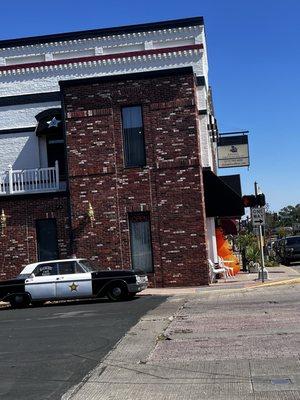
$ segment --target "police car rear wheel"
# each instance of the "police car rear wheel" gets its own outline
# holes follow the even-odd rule
[[[125,284],[119,283],[118,282],[116,283],[111,284],[107,290],[106,294],[110,301],[119,301],[123,300],[126,296],[127,294],[127,290],[124,285]]]
[[[30,299],[28,295],[24,294],[16,294],[10,299],[10,303],[12,308],[19,308],[26,307],[29,305],[30,301]]]

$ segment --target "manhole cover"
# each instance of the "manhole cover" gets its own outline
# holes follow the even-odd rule
[[[277,379],[273,379],[272,378],[271,383],[275,385],[290,384],[292,383],[290,379],[288,378],[275,378]]]

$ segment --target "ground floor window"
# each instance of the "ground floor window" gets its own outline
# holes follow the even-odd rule
[[[130,213],[129,216],[130,241],[131,247],[131,251],[132,265],[133,269],[140,269],[147,273],[153,272],[153,264],[152,245],[151,234],[150,221],[150,217],[149,213],[139,212],[137,213]]]
[[[36,221],[37,251],[38,249],[38,261],[46,261],[55,259],[59,259],[58,248],[57,232],[56,219],[42,219]]]

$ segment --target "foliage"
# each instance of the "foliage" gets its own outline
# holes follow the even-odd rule
[[[255,245],[249,246],[246,249],[246,258],[248,262],[252,261],[255,262],[259,262],[260,260],[260,252],[257,242]]]
[[[249,246],[253,246],[256,242],[257,244],[257,239],[255,235],[252,233],[245,232],[241,232],[238,236],[236,240],[236,243],[240,249],[245,249]]]
[[[270,258],[269,259],[265,261],[265,267],[268,268],[276,266],[278,266],[278,262],[274,259]]]
[[[297,206],[292,206],[290,205],[283,208],[279,211],[279,220],[283,223],[282,226],[286,226],[294,223],[300,222],[300,204],[295,205]]]
[[[252,233],[240,233],[238,237],[237,238],[236,242],[240,249],[245,254],[247,262],[253,261],[254,262],[259,262],[260,260],[260,252],[258,244],[257,237]]]
[[[295,206],[289,205],[281,209],[278,213],[274,213],[267,210],[266,215],[266,230],[265,232],[267,237],[272,237],[275,233],[279,238],[287,236],[290,236],[294,234],[298,234],[300,231],[300,203]]]

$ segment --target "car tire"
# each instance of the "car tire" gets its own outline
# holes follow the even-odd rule
[[[126,286],[121,282],[112,282],[114,283],[110,284],[106,292],[106,295],[110,301],[120,301],[125,299],[128,294],[128,291]]]
[[[12,297],[11,297],[9,301],[11,305],[12,308],[23,308],[29,306],[30,302],[30,300],[29,295],[25,294],[17,294]]]
[[[287,259],[285,259],[283,263],[285,266],[290,266],[290,261]]]

